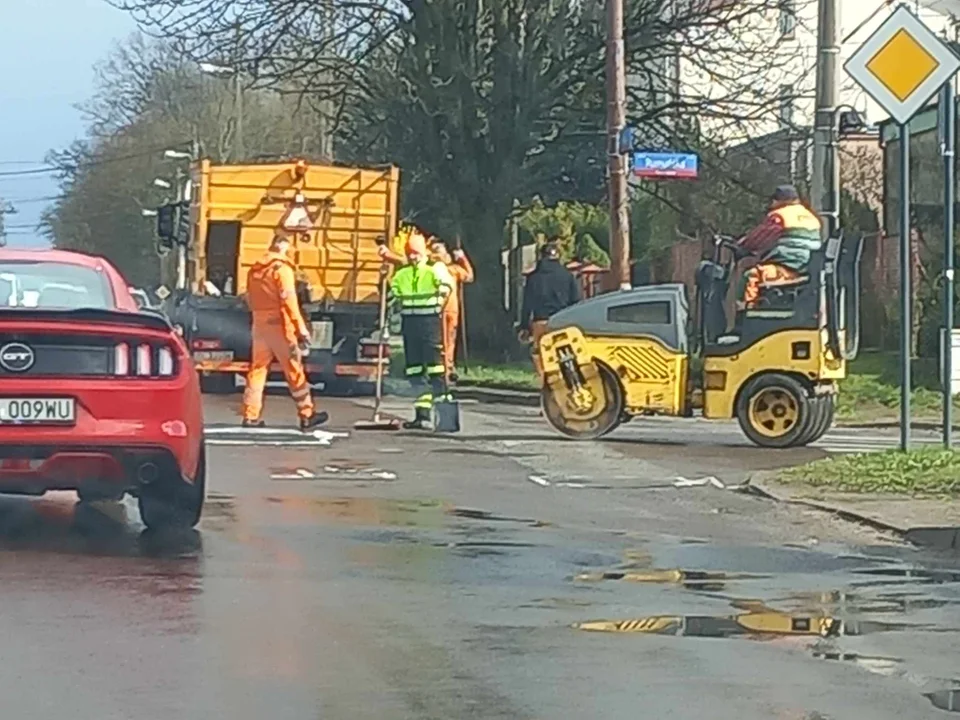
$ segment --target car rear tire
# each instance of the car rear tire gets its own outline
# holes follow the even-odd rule
[[[180,529],[187,529],[195,527],[200,522],[205,496],[206,466],[205,457],[205,447],[201,447],[201,451],[196,474],[192,485],[178,484],[173,491],[169,486],[155,489],[146,488],[141,491],[138,497],[138,505],[142,521],[149,530]]]

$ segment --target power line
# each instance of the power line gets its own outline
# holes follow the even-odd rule
[[[61,165],[48,165],[44,167],[30,169],[26,170],[0,171],[0,177],[20,177],[49,174],[59,172],[81,169],[146,157],[173,147],[185,146],[186,142],[174,145],[168,144],[161,145],[136,153],[87,161],[72,163],[67,161]]]

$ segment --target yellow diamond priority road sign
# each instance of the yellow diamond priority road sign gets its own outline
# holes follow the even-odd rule
[[[858,49],[845,64],[846,72],[901,125],[907,123],[960,68],[960,58],[905,6],[901,4],[887,19]]]

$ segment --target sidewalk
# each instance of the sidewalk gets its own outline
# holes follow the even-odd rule
[[[772,473],[758,473],[749,479],[745,487],[748,492],[777,502],[801,505],[832,513],[843,519],[868,525],[882,531],[891,532],[914,544],[941,549],[960,549],[960,499],[916,498],[901,495],[833,492],[796,483],[785,484],[774,481]]]

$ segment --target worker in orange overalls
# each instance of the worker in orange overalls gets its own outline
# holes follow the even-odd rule
[[[454,283],[443,310],[442,318],[443,348],[445,371],[450,382],[456,382],[458,378],[455,369],[456,346],[461,314],[461,297],[462,285],[474,282],[474,271],[471,263],[462,249],[456,249],[451,253],[440,238],[432,237],[430,241],[431,260],[435,263],[440,263],[446,266]]]
[[[265,422],[261,418],[264,391],[270,368],[275,358],[280,364],[292,396],[296,403],[302,431],[308,431],[325,423],[328,418],[327,412],[316,412],[311,396],[311,390],[303,365],[302,356],[309,352],[310,338],[299,304],[296,291],[296,268],[292,257],[293,249],[291,239],[279,233],[274,238],[268,251],[249,271],[247,286],[247,301],[252,314],[252,354],[243,401],[243,427],[263,427]]]
[[[770,200],[767,214],[762,223],[737,241],[737,260],[752,256],[757,259],[756,264],[744,272],[741,278],[737,307],[738,313],[754,307],[759,298],[762,285],[797,279],[806,270],[814,253],[822,248],[820,218],[803,204],[795,187],[791,185],[784,185],[776,188]]]

